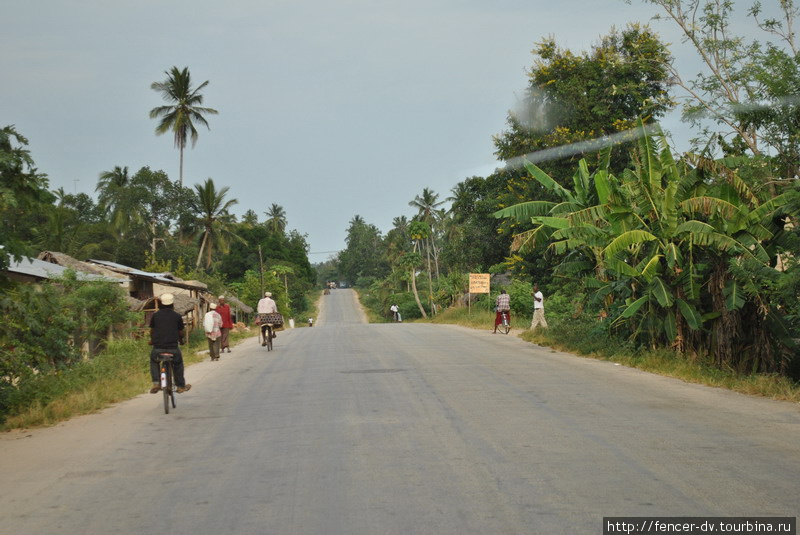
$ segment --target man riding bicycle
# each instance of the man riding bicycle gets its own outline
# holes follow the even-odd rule
[[[264,297],[257,303],[257,313],[260,314],[278,313],[277,305],[272,298],[272,292],[265,292]],[[267,340],[266,335],[268,330],[271,339],[276,337],[271,324],[261,323],[262,341],[262,346],[267,346]]]
[[[510,324],[510,297],[504,288],[496,300],[496,315],[493,334],[497,332],[497,327],[503,323],[503,314],[505,314],[507,323]]]
[[[178,393],[183,393],[191,388],[191,384],[186,384],[184,376],[184,365],[179,345],[183,343],[185,326],[181,315],[174,310],[174,294],[166,293],[160,296],[159,300],[161,305],[151,318],[150,322],[151,336],[150,343],[153,347],[150,357],[150,371],[153,385],[149,393],[154,394],[161,390],[160,375],[160,365],[158,360],[159,350],[167,350],[174,354],[173,361],[174,380]]]

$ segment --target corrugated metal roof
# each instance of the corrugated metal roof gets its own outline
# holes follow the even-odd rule
[[[195,282],[176,280],[172,274],[168,273],[157,273],[144,271],[127,266],[108,261],[90,259],[88,262],[107,267],[109,269],[136,277],[146,278],[169,285],[193,289],[198,289],[198,284]]]
[[[62,266],[41,260],[29,258],[25,258],[18,262],[12,259],[7,271],[30,276],[42,279],[62,278],[69,269]],[[76,274],[77,279],[83,281],[97,281],[119,283],[123,281],[123,279],[114,278],[73,270]]]

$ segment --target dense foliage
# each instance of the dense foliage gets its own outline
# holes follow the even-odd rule
[[[409,203],[418,213],[396,217],[386,236],[357,216],[350,224],[347,249],[324,268],[328,278],[342,278],[361,287],[363,300],[388,321],[388,307],[397,303],[404,318],[426,317],[445,307],[466,305],[467,272],[495,273],[491,296],[472,297],[474,306],[489,307],[501,286],[509,290],[514,315],[530,316],[532,281],[544,289],[553,326],[571,322],[608,340],[609,346],[674,350],[688,358],[740,373],[777,373],[800,378],[800,306],[797,299],[800,276],[797,254],[800,249],[800,183],[784,174],[796,165],[795,100],[783,98],[793,91],[798,56],[793,48],[731,42],[713,43],[714,29],[726,25],[729,3],[708,2],[695,30],[706,32],[700,48],[752,53],[763,61],[746,69],[744,55],[736,81],[753,100],[758,91],[772,103],[718,109],[718,122],[741,126],[739,139],[718,135],[705,150],[676,158],[655,120],[674,104],[668,89],[676,74],[669,51],[649,28],[634,25],[605,37],[587,54],[560,49],[553,38],[538,43],[523,106],[509,113],[507,130],[494,138],[498,156],[508,164],[488,177],[470,177],[453,187],[448,209],[428,187]],[[722,82],[712,70],[693,85],[722,100]],[[796,14],[791,2],[781,2],[787,21],[760,21],[763,28],[778,34]],[[772,157],[752,148],[742,136],[749,131],[774,148]],[[358,273],[353,267],[378,266],[382,268]],[[683,2],[653,2],[672,9]],[[688,0],[682,3],[700,6],[701,0]]]

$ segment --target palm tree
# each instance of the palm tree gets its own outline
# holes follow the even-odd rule
[[[170,104],[153,108],[150,112],[150,119],[161,119],[156,129],[156,134],[161,135],[171,130],[174,134],[174,144],[180,151],[180,185],[183,185],[183,171],[184,149],[187,143],[187,139],[191,137],[192,147],[197,143],[198,133],[195,127],[195,122],[210,128],[203,114],[218,114],[217,110],[200,106],[203,102],[203,96],[199,93],[210,81],[206,81],[193,89],[188,66],[181,70],[174,66],[170,71],[164,71],[168,78],[162,82],[153,82],[150,87],[161,94],[163,99]]]
[[[286,213],[283,207],[273,202],[269,210],[265,214],[268,218],[266,222],[267,228],[272,232],[278,234],[282,234],[285,230],[287,222]]]
[[[120,234],[124,233],[132,220],[138,220],[138,212],[130,209],[129,202],[130,198],[129,189],[131,181],[127,167],[114,166],[113,170],[100,172],[95,191],[99,192],[98,203],[114,230]]]
[[[401,269],[405,269],[409,271],[409,277],[412,287],[413,294],[417,305],[423,318],[428,318],[424,308],[421,303],[416,284],[416,269],[421,261],[421,255],[415,251],[413,252],[406,253],[400,258],[399,262]]]
[[[426,240],[425,244],[429,254],[433,252],[437,281],[439,277],[438,252],[435,243],[435,224],[440,216],[439,207],[444,204],[444,201],[438,201],[439,194],[434,193],[430,188],[424,188],[421,196],[417,195],[408,205],[418,209],[418,218],[422,221],[428,224],[431,230]]]
[[[418,245],[430,239],[431,229],[429,225],[422,221],[413,221],[409,226],[409,233],[411,238],[415,240],[414,253],[416,253]],[[430,252],[428,249],[427,260],[427,267],[429,287],[428,300],[433,316],[437,312],[433,301],[432,280],[431,269]]]
[[[195,224],[194,234],[200,241],[200,248],[195,266],[199,269],[203,253],[206,252],[206,266],[208,269],[211,265],[213,250],[217,248],[224,252],[228,252],[230,240],[234,239],[246,243],[243,239],[233,232],[234,216],[228,212],[229,208],[239,202],[235,199],[224,200],[229,188],[225,187],[217,191],[213,181],[210,177],[203,185],[195,185],[195,196],[192,200],[192,209],[201,215],[199,219]]]

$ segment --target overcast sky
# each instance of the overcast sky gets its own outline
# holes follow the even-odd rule
[[[307,235],[314,263],[343,248],[348,222],[356,214],[387,232],[395,216],[414,214],[408,203],[427,186],[445,199],[457,183],[472,175],[487,176],[496,166],[492,136],[503,131],[507,114],[526,87],[534,43],[552,34],[560,46],[585,51],[612,28],[636,21],[648,22],[656,8],[634,0],[631,6],[619,0],[217,0],[34,0],[5,2],[0,17],[0,126],[12,124],[30,141],[29,148],[40,171],[48,174],[51,188],[93,194],[99,172],[127,165],[132,174],[145,165],[178,179],[179,155],[169,134],[157,138],[148,110],[163,103],[150,84],[164,79],[171,66],[188,67],[196,84],[209,79],[204,104],[220,111],[209,119],[211,131],[201,128],[197,147],[185,151],[184,184],[192,186],[210,177],[239,201],[233,211],[240,216],[250,208],[262,219],[273,201],[286,209],[289,227]],[[679,43],[679,37],[667,22],[652,24],[665,41]],[[687,137],[675,115],[663,123],[677,137]]]

